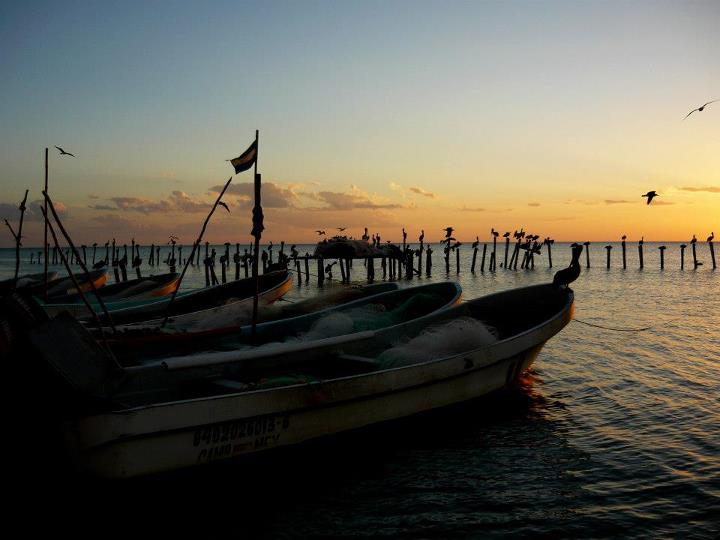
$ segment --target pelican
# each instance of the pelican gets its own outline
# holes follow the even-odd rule
[[[498,237],[499,236],[499,232],[495,231],[494,228],[491,228],[491,233],[494,237]]]
[[[446,233],[446,237],[450,237],[454,231],[454,228],[452,227],[445,227],[447,228],[443,229]]]
[[[572,244],[572,259],[568,268],[558,271],[554,276],[552,285],[559,288],[564,286],[566,288],[580,276],[580,269],[579,258],[583,250],[583,246],[576,243]]]
[[[691,244],[695,244],[697,241],[696,237],[694,234],[693,237],[691,241],[690,242]]]
[[[711,232],[711,235],[707,238],[707,242],[712,242],[714,239],[714,232]]]
[[[472,244],[472,248],[477,248],[480,242],[479,241],[479,236],[476,236],[476,242],[475,240]]]
[[[504,238],[509,238],[510,234],[510,232],[506,232],[502,235],[503,237]]]
[[[316,230],[315,232],[319,235],[324,235],[327,233],[323,230]]]

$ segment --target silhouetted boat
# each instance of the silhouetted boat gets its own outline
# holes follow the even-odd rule
[[[118,309],[123,303],[157,299],[170,295],[178,288],[179,274],[175,273],[168,273],[159,275],[145,277],[106,285],[97,291],[104,302],[113,303]],[[53,296],[44,307],[49,314],[55,314],[65,310],[82,317],[88,315],[87,310],[79,294]],[[85,295],[88,301],[92,303],[98,303],[95,294]]]
[[[45,273],[37,273],[35,274],[27,274],[18,277],[17,282],[12,278],[0,281],[0,294],[4,294],[16,288],[19,289],[31,288],[44,285]],[[52,281],[57,279],[58,273],[54,271],[50,271],[48,274],[48,280]]]
[[[103,287],[108,279],[108,272],[104,269],[92,270],[86,276],[83,272],[75,274],[75,278],[82,292],[88,292],[92,290],[91,281],[97,289]],[[56,297],[79,293],[70,276],[55,279],[48,282],[47,293],[48,298]],[[38,284],[25,287],[23,290],[38,296],[44,296],[45,287],[42,279]]]
[[[314,301],[305,309],[301,307],[285,311],[285,305],[275,310],[263,310],[262,322],[258,323],[252,338],[251,314],[251,304],[243,312],[235,308],[230,315],[224,305],[214,309],[209,313],[200,312],[193,314],[193,319],[180,321],[176,319],[164,328],[151,327],[144,323],[119,327],[108,341],[118,355],[129,353],[132,358],[145,358],[159,354],[177,354],[177,349],[190,350],[195,349],[231,351],[247,346],[302,337],[306,341],[313,339],[347,334],[394,325],[408,319],[445,309],[459,302],[462,294],[460,286],[452,281],[402,289],[388,288],[383,284],[358,290],[353,300],[339,296],[340,303],[317,309]]]
[[[39,355],[30,358],[58,373],[54,383],[74,404],[59,421],[70,454],[79,468],[104,477],[128,477],[202,464],[298,443],[407,416],[482,396],[511,384],[534,361],[546,341],[562,330],[572,318],[574,295],[570,289],[539,285],[498,293],[379,330],[308,343],[296,343],[257,348],[232,355],[201,354],[119,370],[77,322],[66,314],[28,330],[27,336]],[[471,329],[490,338],[457,343],[450,336],[472,336]]]

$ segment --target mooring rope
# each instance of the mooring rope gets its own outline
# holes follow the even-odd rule
[[[622,332],[641,332],[653,329],[661,326],[670,324],[683,317],[684,316],[679,316],[675,318],[663,323],[640,328],[623,328],[611,327],[588,322],[573,317],[572,321],[592,327],[611,331]]]

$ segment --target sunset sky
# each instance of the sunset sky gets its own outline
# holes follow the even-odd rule
[[[454,226],[459,240],[488,236],[491,226],[502,231],[521,228],[560,240],[614,240],[623,234],[653,240],[686,240],[720,228],[720,101],[683,121],[688,111],[720,96],[720,2],[426,2],[422,1],[146,2],[4,2],[0,10],[0,218],[17,221],[17,205],[28,188],[30,202],[41,199],[44,147],[50,147],[50,192],[64,211],[66,225],[78,242],[103,242],[110,236],[159,243],[172,233],[191,244],[218,189],[233,173],[227,160],[243,152],[260,129],[259,168],[264,181],[265,240],[315,241],[315,230],[342,227],[359,237],[365,225],[388,240],[399,240],[402,226],[413,240],[422,228],[430,241],[441,238],[444,226]],[[232,213],[220,210],[208,231],[210,242],[249,240],[252,173],[235,176],[227,201]],[[25,245],[42,244],[42,229],[37,210],[30,206]],[[649,207],[640,196],[650,189],[661,194]],[[59,157],[53,145],[60,145],[78,157]],[[13,244],[4,227],[0,247]]]

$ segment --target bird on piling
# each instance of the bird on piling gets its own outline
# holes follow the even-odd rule
[[[684,120],[688,118],[692,113],[697,112],[702,112],[705,108],[708,105],[715,102],[720,101],[718,100],[714,100],[709,102],[708,102],[697,108],[689,112],[683,119]]]
[[[75,155],[71,153],[66,151],[62,148],[58,146],[55,146],[55,148],[59,150],[61,156],[63,155],[67,155],[72,157],[76,157]]]
[[[714,232],[711,232],[711,233],[710,237],[709,235],[706,241],[708,242],[712,242],[714,239]]]
[[[446,238],[447,238],[451,237],[452,233],[453,233],[454,229],[453,227],[447,227],[443,229],[446,233]]]
[[[644,235],[639,242],[639,245],[643,245],[644,243]]]
[[[696,237],[694,234],[693,237],[691,241],[690,242],[691,244],[695,244],[697,241]]]
[[[553,286],[557,288],[563,287],[568,288],[570,283],[574,282],[580,276],[580,268],[579,259],[584,247],[576,243],[572,243],[572,259],[570,265],[566,268],[557,272],[554,276],[553,281]]]
[[[508,238],[510,236],[510,232],[506,232],[502,235],[503,237],[504,238]]]
[[[491,232],[492,236],[497,237],[499,236],[499,232],[494,230],[494,228],[491,228]]]
[[[296,245],[292,245],[291,248],[291,257],[294,259],[298,257],[299,253],[296,248]]]
[[[649,205],[653,199],[654,198],[658,196],[659,196],[656,191],[648,191],[647,193],[642,195],[642,197],[647,197],[647,203],[645,204]]]
[[[476,240],[472,243],[472,248],[477,248],[480,242],[479,241],[479,236],[476,236]]]
[[[419,237],[419,241],[421,244],[424,240],[424,236],[425,236],[424,230],[421,229],[421,233]]]

